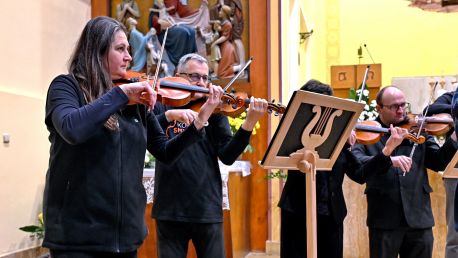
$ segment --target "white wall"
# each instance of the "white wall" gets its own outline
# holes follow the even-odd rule
[[[46,92],[50,82],[56,75],[66,72],[67,61],[79,35],[86,22],[90,19],[90,0],[28,0],[24,1],[3,1],[2,6],[3,12],[0,16],[0,24],[2,24],[2,37],[0,41],[0,48],[2,52],[2,62],[0,62],[0,134],[9,133],[12,141],[8,144],[0,143],[0,256],[39,245],[40,243],[29,238],[27,233],[17,230],[21,226],[33,224],[37,224],[37,216],[41,211],[44,182],[49,154],[48,134],[44,125],[44,113]]]

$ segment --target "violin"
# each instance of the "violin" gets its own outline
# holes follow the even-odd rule
[[[226,116],[236,117],[245,111],[249,106],[250,102],[250,98],[248,98],[248,94],[244,92],[230,93],[230,95],[235,96],[235,103],[229,102],[223,102],[220,106],[215,109],[215,112],[222,114]],[[272,113],[276,116],[285,113],[286,107],[273,101],[272,102],[268,102],[267,113],[272,114]],[[191,106],[191,110],[198,111],[203,104],[205,99],[199,99]]]
[[[165,105],[176,107],[184,106],[190,103],[195,93],[200,93],[207,94],[210,92],[207,88],[195,86],[190,84],[189,81],[181,77],[165,77],[158,80],[156,89],[157,93],[157,101]],[[222,103],[214,112],[229,116],[237,116],[248,108],[250,101],[246,93],[239,93],[235,94],[231,93],[226,93],[221,96]],[[125,83],[130,83],[142,81],[147,81],[148,79],[144,73],[129,71],[128,70],[126,78],[114,81],[115,85],[119,85]],[[270,102],[268,105],[268,113],[274,113],[275,115],[284,114],[286,107],[280,104]],[[203,98],[193,102],[191,109],[196,111],[200,110],[200,107],[206,102]]]
[[[237,116],[248,108],[250,101],[246,93],[225,93],[222,97],[222,103],[220,107],[216,108],[214,112],[222,114],[228,116]],[[191,85],[175,82],[168,80],[160,80],[160,88],[170,88],[193,92],[208,93],[210,91],[206,88]],[[268,113],[274,113],[275,115],[284,114],[286,107],[280,104],[269,102],[268,105]],[[192,110],[198,111],[205,101],[205,99],[200,99],[195,101],[191,107]]]
[[[188,80],[181,77],[166,77],[158,79],[157,83],[160,87],[155,87],[157,92],[157,101],[163,104],[175,107],[179,107],[187,105],[192,99],[194,93],[201,93],[208,94],[209,90],[206,88],[191,85]],[[127,71],[126,77],[121,79],[115,80],[113,83],[117,86],[127,83],[131,83],[144,81],[148,81],[146,74],[133,71]],[[237,100],[236,97],[230,94],[226,93],[221,98],[223,104],[232,105],[232,106],[236,105]],[[128,104],[134,104],[133,102]]]
[[[422,123],[423,125],[422,132],[435,136],[443,135],[447,133],[454,125],[454,121],[450,114],[444,113],[437,114],[430,116],[426,116],[410,114],[407,115],[408,119],[407,127],[413,132],[418,132]]]
[[[355,127],[355,131],[356,137],[357,142],[361,144],[374,144],[378,142],[383,135],[390,132],[389,128],[383,128],[379,122],[375,121],[365,120],[367,121],[358,122]],[[424,136],[420,136],[417,138],[415,134],[409,133],[404,136],[404,138],[412,141],[418,144],[423,144],[426,140]]]

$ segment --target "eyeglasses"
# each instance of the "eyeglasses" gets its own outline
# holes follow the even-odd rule
[[[209,81],[208,75],[201,75],[197,73],[181,73],[179,74],[186,75],[188,77],[191,82],[198,82],[202,79],[205,83]]]
[[[394,112],[395,111],[396,111],[400,108],[402,108],[404,111],[405,109],[410,107],[410,103],[404,102],[403,103],[388,105],[381,105],[383,109],[383,107],[385,107],[389,109]]]

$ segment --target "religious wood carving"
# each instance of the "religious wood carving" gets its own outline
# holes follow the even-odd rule
[[[452,12],[458,12],[458,0],[410,0],[411,3],[410,6],[413,7],[421,8],[422,10],[438,12],[443,12],[447,13]]]
[[[174,76],[175,68],[180,58],[187,53],[196,52],[208,59],[211,79],[218,79],[231,78],[244,66],[248,56],[248,14],[249,0],[151,0],[147,1],[125,0],[111,0],[110,4],[111,16],[124,23],[129,31],[129,41],[131,46],[132,62],[132,70],[153,74],[155,69],[165,31],[168,27],[168,34],[161,69],[161,76]],[[243,79],[248,77],[248,70],[242,77]]]

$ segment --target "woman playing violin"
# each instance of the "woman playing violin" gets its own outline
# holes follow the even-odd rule
[[[430,194],[432,190],[428,179],[427,168],[437,171],[443,170],[448,164],[458,148],[454,133],[451,138],[446,141],[441,148],[430,134],[426,136],[426,142],[413,148],[412,143],[405,139],[397,148],[393,149],[389,158],[377,161],[373,176],[366,178],[366,195],[368,204],[367,219],[367,224],[369,228],[370,257],[397,257],[398,253],[402,257],[409,257],[428,258],[432,257],[433,239],[432,228],[434,221],[431,207]],[[406,101],[404,93],[399,89],[393,86],[388,86],[380,90],[376,97],[378,116],[377,121],[385,128],[391,125],[400,126],[406,121]],[[372,145],[366,145],[356,144],[351,152],[363,163],[363,169],[379,155],[385,152],[387,136],[383,136],[380,141]]]
[[[49,132],[50,148],[49,168],[47,173],[44,197],[44,214],[46,234],[42,245],[49,248],[53,258],[64,258],[136,257],[136,251],[143,241],[147,233],[144,217],[146,197],[142,182],[144,158],[146,149],[164,163],[172,162],[189,146],[204,139],[203,124],[196,121],[206,121],[219,103],[222,91],[220,87],[209,86],[210,97],[196,116],[196,120],[183,133],[171,140],[167,139],[153,113],[147,111],[156,103],[156,94],[147,82],[132,83],[114,87],[112,80],[124,77],[131,58],[128,52],[129,47],[124,26],[119,22],[109,17],[97,17],[87,22],[69,63],[69,74],[58,76],[52,81],[47,94],[45,123]]]
[[[187,106],[179,108],[174,108],[157,103],[154,110],[162,127],[166,130],[169,137],[173,139],[179,136],[193,121],[205,126],[205,136],[203,140],[191,145],[176,162],[170,165],[158,161],[155,170],[155,193],[152,216],[156,221],[157,245],[159,258],[186,257],[188,242],[192,240],[199,258],[225,257],[223,233],[222,184],[218,160],[227,165],[232,164],[243,151],[249,142],[251,133],[256,123],[267,110],[267,101],[263,99],[251,98],[245,121],[238,132],[233,136],[231,132],[227,117],[220,114],[213,114],[208,120],[202,120]],[[196,54],[188,54],[181,58],[177,67],[177,75],[187,80],[193,85],[203,87],[209,87],[208,76],[209,70],[207,60]],[[194,98],[201,97],[196,94]]]

